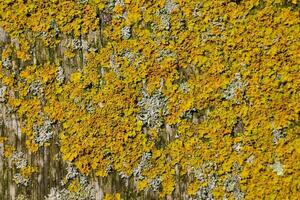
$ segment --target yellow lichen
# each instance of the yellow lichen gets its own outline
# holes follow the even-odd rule
[[[0,24],[10,36],[20,42],[5,46],[1,59],[1,83],[11,91],[7,98],[7,102],[22,121],[22,130],[27,136],[27,147],[34,152],[40,148],[36,141],[37,134],[33,129],[35,124],[41,125],[46,117],[59,126],[60,149],[64,159],[74,163],[81,173],[107,176],[111,170],[135,179],[139,190],[159,188],[160,198],[176,193],[178,180],[188,175],[197,177],[187,181],[187,194],[197,196],[203,190],[216,197],[231,197],[235,195],[249,199],[266,198],[294,198],[300,183],[294,178],[299,176],[299,83],[299,4],[295,1],[261,1],[257,0],[241,1],[220,0],[208,1],[187,1],[177,0],[155,1],[119,1],[115,3],[99,0],[93,0],[83,3],[76,1],[17,1],[0,3]],[[57,70],[66,60],[33,64],[27,61],[33,60],[31,53],[33,41],[38,38],[52,48],[57,47],[63,36],[71,36],[79,40],[94,31],[100,34],[98,50],[65,50],[64,55],[70,63],[81,60],[82,66],[69,66],[66,77],[61,82],[57,78]],[[12,58],[21,60],[25,64],[16,71],[9,62]],[[279,168],[286,173],[282,176],[278,176],[270,166]],[[105,195],[107,199],[121,198]]]

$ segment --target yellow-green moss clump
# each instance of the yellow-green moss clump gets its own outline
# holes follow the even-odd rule
[[[134,177],[139,190],[151,189],[159,191],[161,197],[173,194],[178,178],[188,175],[193,177],[186,182],[188,195],[196,199],[222,198],[249,199],[296,199],[300,186],[299,92],[300,80],[300,48],[299,3],[295,1],[271,0],[248,0],[234,1],[226,0],[198,1],[168,0],[164,1],[124,0],[117,1],[101,0],[82,1],[58,0],[43,1],[33,0],[7,0],[0,3],[0,25],[16,42],[5,45],[1,57],[1,83],[6,89],[3,94],[6,101],[22,121],[22,130],[27,136],[27,147],[34,152],[52,138],[54,126],[58,126],[61,149],[64,159],[74,163],[81,173],[88,174],[92,172],[99,176],[105,176],[114,171],[125,177]],[[64,56],[75,57],[84,37],[93,31],[100,32],[99,49],[86,51],[83,66],[79,66],[68,75],[65,68],[55,62],[33,63],[31,52],[36,40],[41,40],[52,49],[60,43],[62,36],[74,36],[73,50]],[[13,59],[19,59],[19,63],[9,63]]]

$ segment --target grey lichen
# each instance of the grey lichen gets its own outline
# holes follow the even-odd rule
[[[28,185],[30,180],[27,178],[26,178],[19,173],[15,173],[13,177],[13,181],[18,185],[22,185],[26,186]]]
[[[141,107],[141,110],[137,117],[138,119],[142,121],[144,125],[151,128],[158,127],[162,126],[163,122],[163,118],[168,114],[167,105],[167,98],[160,91],[156,91],[151,95],[150,96],[147,92],[143,91],[142,94],[143,94],[143,98],[139,101],[137,105]]]
[[[5,97],[7,89],[7,86],[3,85],[0,85],[0,103],[5,101],[6,98]]]
[[[94,106],[92,102],[88,102],[90,103],[87,103],[86,107],[86,111],[91,114],[95,112],[95,110]]]
[[[45,200],[95,200],[96,198],[96,191],[94,187],[90,184],[86,176],[83,175],[78,172],[73,163],[69,162],[68,162],[66,167],[67,173],[65,177],[61,180],[61,186],[64,188],[60,189],[59,189],[55,187],[51,188],[50,192],[46,198],[45,196]],[[76,181],[79,181],[80,186],[78,190],[74,192],[67,190],[66,186],[71,183],[69,182],[74,180],[77,179]]]
[[[86,178],[82,177],[80,177],[80,187],[78,191],[74,192],[72,192],[64,188],[63,189],[53,188],[50,189],[50,192],[46,198],[45,196],[45,200],[96,200],[96,192],[93,186],[87,182]]]
[[[161,19],[160,28],[163,30],[170,30],[171,26],[171,13],[175,10],[177,9],[178,5],[171,0],[167,0],[165,3],[164,7],[161,9],[156,13]]]
[[[17,174],[16,172],[13,177],[13,181],[18,185],[22,185],[26,186],[28,185],[30,181],[29,177],[24,177],[20,171],[25,168],[28,167],[28,162],[26,156],[23,152],[19,151],[15,151],[14,153],[13,151],[12,157],[10,159],[11,161],[14,165],[17,170]]]
[[[52,123],[49,119],[45,119],[43,125],[39,126],[35,124],[33,127],[33,130],[35,134],[35,138],[34,139],[37,144],[39,144],[39,146],[43,146],[45,142],[48,142],[53,136],[54,132],[52,127]]]
[[[146,168],[150,166],[150,164],[149,160],[150,160],[152,156],[151,153],[144,153],[142,156],[141,160],[137,167],[134,169],[132,173],[136,181],[137,180],[143,180],[144,178],[143,174],[142,176],[142,171]]]
[[[227,178],[224,183],[224,188],[226,192],[228,192],[232,193],[235,200],[239,200],[244,199],[244,193],[240,190],[239,183],[241,179],[242,178],[238,175],[233,174],[229,174]]]
[[[194,199],[205,200],[214,200],[213,191],[217,184],[219,180],[218,176],[213,172],[217,171],[217,166],[214,162],[210,161],[206,161],[200,168],[193,170],[195,176],[199,181],[208,183],[206,184],[208,185],[200,187],[196,193]]]
[[[72,42],[72,49],[75,50],[81,50],[83,48],[82,41],[81,39],[73,39]]]
[[[226,27],[225,24],[225,20],[221,17],[220,17],[214,21],[213,20],[205,30],[201,32],[201,38],[203,42],[206,42],[210,40],[222,40],[225,38],[224,34],[221,34],[225,31]],[[201,11],[197,10],[198,9],[194,10],[193,15],[198,16],[200,12]],[[215,30],[218,29],[218,31],[212,31]]]
[[[168,14],[172,14],[171,13],[178,8],[178,4],[171,0],[166,0],[165,4],[164,9]]]
[[[196,195],[197,199],[202,200],[213,200],[214,198],[213,194],[213,190],[216,186],[218,179],[216,175],[214,174],[210,174],[205,178],[208,183],[208,185],[204,187],[200,187],[196,193]]]
[[[280,139],[285,138],[286,134],[283,130],[279,129],[274,129],[272,133],[273,137],[272,143],[273,142],[275,144],[277,144]]]
[[[196,108],[192,108],[188,110],[187,110],[182,114],[182,118],[185,119],[192,120],[196,113],[199,112]]]
[[[7,69],[10,69],[12,66],[12,59],[9,57],[2,60],[2,66]]]
[[[63,194],[67,193],[66,190],[67,189],[59,190],[56,188],[51,188],[50,190],[50,194],[49,192],[48,197],[45,197],[45,200],[62,200],[66,199],[66,196]]]
[[[39,81],[35,81],[31,83],[28,90],[28,94],[35,96],[41,97],[43,93],[43,84]]]
[[[157,59],[158,62],[160,62],[165,58],[167,57],[176,58],[176,53],[172,52],[171,50],[163,49],[161,51],[160,49],[160,54],[158,58]]]
[[[122,56],[127,59],[129,59],[127,60],[131,63],[134,62],[135,55],[129,50],[125,49],[127,50],[125,50],[122,52]]]
[[[27,166],[28,163],[24,153],[19,151],[15,152],[14,152],[11,158],[11,160],[15,165],[17,169],[21,169]]]
[[[179,84],[179,89],[185,93],[188,93],[190,91],[189,84],[188,86],[187,82],[183,82]]]
[[[121,7],[125,6],[124,1],[122,0],[115,0],[115,6],[123,6]]]
[[[169,15],[167,14],[162,14],[161,17],[161,28],[167,30],[169,30],[171,26],[171,19]]]
[[[252,155],[250,156],[246,159],[246,163],[250,163],[250,164],[254,162],[255,158],[255,157],[256,156]]]
[[[73,179],[74,178],[79,175],[78,171],[77,170],[73,165],[74,164],[68,163],[66,170],[67,169],[66,179],[69,180]]]
[[[125,41],[126,40],[130,39],[132,35],[131,31],[131,27],[129,26],[124,26],[121,30],[122,37]]]
[[[159,176],[156,177],[150,181],[150,187],[151,187],[153,191],[158,191],[161,185],[161,180]]]
[[[243,147],[243,146],[242,142],[238,142],[238,143],[233,144],[232,148],[239,154],[240,154]]]
[[[236,95],[237,91],[241,91],[244,92],[248,84],[247,82],[243,81],[240,73],[236,73],[235,76],[234,80],[229,84],[225,90],[223,90],[223,97],[227,100],[233,100],[237,102],[235,103],[241,103],[237,100],[235,100]]]
[[[270,166],[273,170],[278,176],[283,176],[284,174],[284,167],[281,163],[281,162],[277,160],[271,165]]]
[[[64,69],[61,65],[60,67],[59,65],[57,73],[56,79],[61,85],[63,83],[65,79]]]

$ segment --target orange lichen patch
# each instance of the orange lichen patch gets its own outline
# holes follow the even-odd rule
[[[15,150],[15,148],[14,147],[9,145],[5,145],[4,147],[4,151],[3,154],[5,158],[10,158]]]
[[[65,57],[70,59],[75,57],[75,53],[74,53],[71,51],[65,51],[64,54]]]
[[[2,144],[8,140],[8,138],[6,137],[2,137],[1,135],[0,139],[0,143],[2,143]]]
[[[37,134],[33,127],[42,126],[45,120],[59,126],[60,149],[64,159],[74,163],[81,173],[106,176],[112,171],[135,178],[138,190],[158,190],[162,198],[176,192],[178,178],[188,175],[195,177],[187,182],[189,195],[196,197],[235,198],[293,198],[297,192],[299,171],[297,163],[299,159],[299,68],[299,8],[294,1],[261,1],[257,0],[239,1],[220,0],[203,2],[174,0],[158,1],[118,1],[114,3],[108,1],[95,0],[87,2],[72,1],[26,2],[0,2],[1,26],[21,44],[8,46],[2,53],[1,81],[10,91],[6,101],[22,121],[22,131],[28,136],[27,147],[34,152],[38,150]],[[66,78],[58,64],[47,62],[34,65],[25,64],[16,71],[9,62],[10,56],[28,62],[32,42],[36,34],[51,46],[55,46],[61,35],[72,35],[77,39],[96,29],[101,35],[101,48],[84,54],[84,64],[73,68]],[[77,58],[76,50],[68,50],[64,52],[69,61]]]
[[[105,200],[121,200],[121,194],[117,193],[115,194],[105,194],[104,199]]]
[[[30,178],[30,176],[34,173],[38,172],[38,171],[37,167],[28,166],[23,168],[22,167],[21,172],[22,176],[26,178],[26,179]]]

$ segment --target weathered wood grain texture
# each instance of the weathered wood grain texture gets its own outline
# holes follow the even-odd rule
[[[37,166],[39,171],[33,174],[27,186],[16,184],[13,178],[17,171],[10,159],[3,156],[4,148],[4,144],[0,143],[0,200],[14,200],[20,198],[22,195],[31,200],[43,200],[49,193],[51,188],[55,188],[62,189],[61,182],[67,174],[66,168],[67,164],[62,159],[60,151],[58,135],[59,133],[59,127],[56,128],[55,135],[52,139],[49,147],[41,147],[37,153],[33,154],[26,149],[26,135],[20,131],[20,122],[14,114],[9,112],[9,108],[3,101],[0,105],[0,136],[9,138],[5,143],[14,147],[16,152],[23,152],[26,156],[29,166]],[[85,63],[85,55],[88,51],[88,47],[101,48],[100,36],[100,32],[93,32],[81,40],[82,48],[77,52],[75,58],[69,59],[64,57],[64,52],[72,41],[72,37],[63,37],[61,43],[55,48],[49,48],[44,46],[41,41],[36,41],[33,49],[31,53],[33,59],[25,63],[16,58],[11,59],[13,67],[20,67],[32,64],[40,64],[49,62],[58,64],[63,67],[67,77],[73,72],[83,67]],[[143,199],[148,200],[155,199],[159,199],[158,193],[152,191],[138,192],[132,178],[128,180],[121,178],[117,173],[113,173],[107,177],[103,178],[96,177],[92,175],[88,177],[90,182],[96,191],[96,199],[102,199],[106,193],[120,193],[123,199]],[[186,184],[191,177],[186,176],[177,180],[178,184],[172,196],[165,197],[167,199],[188,199],[186,192]],[[10,39],[4,31],[0,27],[0,56],[4,49],[4,45],[8,43],[17,43],[17,41]],[[174,139],[171,128],[167,126],[164,141],[168,141]],[[179,175],[179,168],[177,172]]]
[[[66,164],[62,159],[59,149],[59,144],[57,136],[58,131],[52,140],[50,146],[45,148],[41,147],[37,153],[33,154],[26,149],[25,142],[25,135],[20,132],[19,122],[13,114],[7,114],[7,107],[3,104],[1,104],[1,116],[0,114],[1,123],[0,136],[9,138],[6,143],[8,143],[15,147],[15,151],[25,153],[29,166],[37,166],[39,170],[38,173],[34,173],[30,179],[30,183],[26,186],[16,184],[13,178],[17,172],[15,167],[9,158],[4,158],[3,154],[4,148],[3,144],[0,144],[0,192],[0,200],[12,200],[17,199],[18,196],[23,195],[32,200],[40,200],[45,198],[49,193],[51,188],[62,188],[61,183],[67,173],[66,168]],[[147,191],[143,193],[138,193],[135,188],[133,180],[122,179],[115,173],[113,173],[106,178],[101,178],[93,176],[89,177],[89,182],[92,184],[96,191],[96,199],[103,199],[103,195],[106,193],[121,193],[123,199],[158,199],[158,194],[151,191]],[[188,199],[186,194],[182,191],[186,191],[185,183],[188,178],[188,176],[179,181],[173,197],[169,197],[166,199]]]

